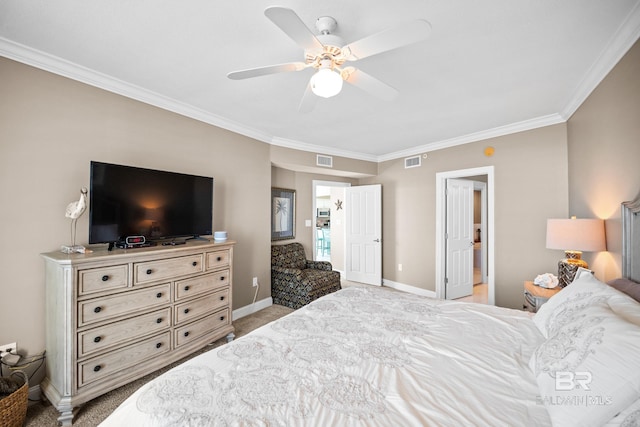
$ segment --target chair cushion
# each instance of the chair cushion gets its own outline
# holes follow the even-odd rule
[[[302,269],[306,268],[306,258],[303,245],[299,243],[290,243],[283,245],[272,245],[272,265],[280,267]]]

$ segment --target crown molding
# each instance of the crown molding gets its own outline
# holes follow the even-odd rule
[[[273,145],[294,149],[301,151],[312,152],[320,154],[330,155],[344,157],[352,159],[374,162],[378,162],[378,156],[361,153],[329,147],[316,145],[288,139],[275,137],[269,142]]]
[[[640,37],[640,1],[635,6],[596,60],[585,74],[584,78],[580,81],[569,101],[560,112],[561,116],[568,120],[629,50]]]
[[[272,136],[193,106],[126,82],[77,64],[4,38],[0,36],[0,55],[19,62],[92,86],[172,112],[240,134],[264,142],[271,143]]]
[[[126,97],[209,124],[270,144],[298,150],[338,156],[367,161],[377,162],[377,156],[322,146],[276,137],[208,112],[157,93],[123,81],[63,59],[4,38],[0,37],[0,55],[24,64]]]
[[[567,121],[559,114],[556,113],[544,116],[519,122],[490,129],[461,136],[445,140],[424,144],[424,145],[405,150],[398,151],[384,155],[378,157],[378,162],[388,161],[442,149],[502,136],[556,124]]]

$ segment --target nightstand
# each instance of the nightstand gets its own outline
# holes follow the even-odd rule
[[[534,285],[533,281],[524,281],[524,303],[523,308],[531,312],[537,312],[539,308],[553,296],[563,288],[558,287],[549,289]]]

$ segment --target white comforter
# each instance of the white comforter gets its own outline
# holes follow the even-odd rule
[[[544,340],[528,313],[491,306],[435,300],[382,288],[351,287],[322,298],[233,342],[196,357],[145,385],[124,402],[102,425],[107,426],[415,426],[547,426],[551,423],[544,407],[539,401],[537,384],[527,365],[533,350]]]

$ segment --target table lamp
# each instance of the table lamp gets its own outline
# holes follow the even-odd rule
[[[588,264],[581,259],[582,251],[589,252],[606,251],[604,221],[601,219],[577,219],[573,217],[570,219],[547,219],[546,247],[549,249],[559,249],[565,251],[565,259],[558,261],[558,276],[559,286],[564,287],[572,282],[579,267],[588,268]]]

